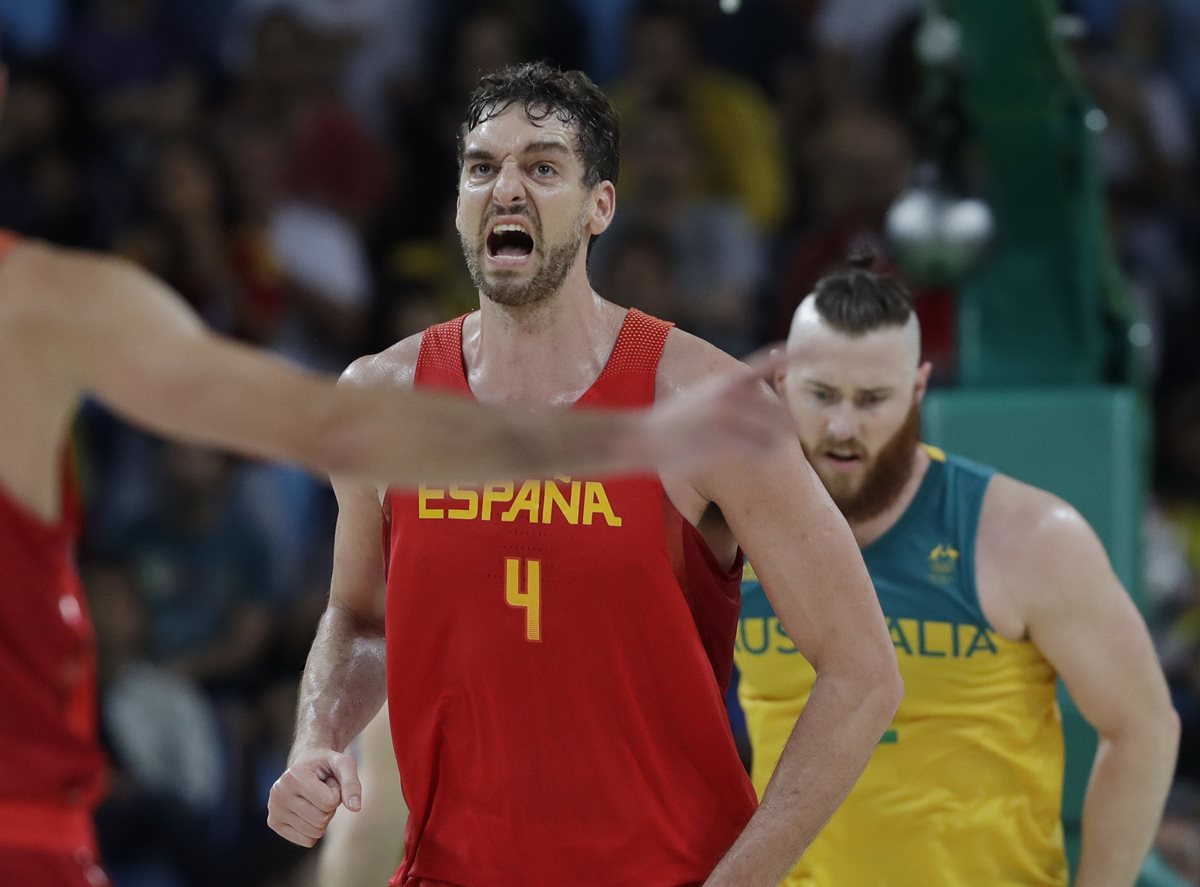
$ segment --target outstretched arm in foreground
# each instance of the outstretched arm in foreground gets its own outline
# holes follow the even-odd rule
[[[558,410],[522,411],[482,407],[457,397],[397,390],[392,384],[336,384],[254,349],[211,333],[179,298],[151,276],[120,260],[25,246],[26,280],[40,295],[30,301],[22,332],[61,358],[79,395],[92,394],[131,420],[161,434],[266,457],[297,461],[311,469],[401,486],[562,473],[603,473],[685,465],[728,450],[755,452],[771,445],[784,431],[778,416],[750,408],[744,395],[752,374],[743,373],[712,383],[690,401],[651,411],[602,413]]]

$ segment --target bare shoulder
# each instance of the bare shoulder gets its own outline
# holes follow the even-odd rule
[[[363,386],[390,385],[407,389],[413,386],[423,332],[408,337],[380,352],[358,358],[347,367],[340,379],[340,384]]]
[[[989,485],[982,506],[978,544],[1008,552],[1021,552],[1021,557],[1039,561],[1043,558],[1061,559],[1064,553],[1078,554],[1099,547],[1099,540],[1089,523],[1073,506],[1054,494],[1002,474],[997,474]]]
[[[731,371],[745,364],[703,339],[674,327],[667,336],[658,371],[656,393],[659,398],[675,395],[715,374]]]
[[[984,496],[976,545],[976,575],[981,604],[992,623],[1009,637],[1025,637],[1040,613],[1053,612],[1069,608],[1079,595],[1093,592],[1099,586],[1116,582],[1105,549],[1092,527],[1074,507],[1052,493],[997,473]]]

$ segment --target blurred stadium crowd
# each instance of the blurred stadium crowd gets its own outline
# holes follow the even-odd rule
[[[734,16],[715,3],[588,0],[0,0],[0,26],[10,85],[0,135],[0,225],[31,236],[124,254],[169,281],[216,328],[326,371],[474,306],[475,298],[454,231],[455,136],[465,98],[479,73],[532,57],[583,69],[609,90],[622,115],[624,142],[618,220],[591,255],[592,281],[603,296],[668,318],[737,354],[784,335],[792,311],[817,277],[859,246],[885,252],[882,216],[913,173],[919,71],[912,52],[920,0],[749,0]],[[330,491],[301,473],[153,440],[97,409],[87,410],[75,437],[87,511],[83,565],[101,645],[102,726],[113,764],[110,798],[99,813],[104,853],[121,887],[228,887],[308,883],[300,854],[265,829],[265,799],[290,743],[297,679],[327,592],[334,508]],[[1111,227],[1139,320],[1156,425],[1153,494],[1145,522],[1148,613],[1185,723],[1178,783],[1160,842],[1179,872],[1200,880],[1200,264],[1196,146],[1200,131],[1200,6],[1192,0],[1078,0],[1067,7],[1088,23],[1075,48],[1086,82],[1109,123],[1100,140]],[[954,384],[955,298],[951,289],[923,289],[917,300],[937,384]]]

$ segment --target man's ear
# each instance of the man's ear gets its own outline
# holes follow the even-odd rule
[[[593,192],[593,203],[588,222],[588,229],[592,236],[597,236],[605,231],[610,225],[615,214],[616,202],[615,186],[609,181],[605,180],[597,185]]]
[[[932,363],[928,360],[919,365],[914,386],[914,392],[915,402],[920,403],[927,392],[928,386],[928,382],[932,369]]]

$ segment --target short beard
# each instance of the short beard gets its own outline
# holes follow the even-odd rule
[[[882,447],[857,490],[849,494],[842,494],[826,486],[834,502],[849,523],[862,523],[880,514],[894,503],[911,477],[915,466],[915,451],[920,439],[920,402],[914,402],[903,424]]]
[[[582,215],[568,241],[552,247],[540,259],[538,270],[526,284],[508,284],[502,281],[489,280],[484,271],[484,252],[486,248],[486,234],[481,233],[481,248],[473,251],[465,236],[459,235],[468,270],[473,283],[483,297],[497,304],[509,307],[522,307],[543,302],[558,292],[576,262],[585,226]],[[540,225],[537,230],[539,243],[541,239]],[[535,252],[541,252],[541,246],[535,248]]]

